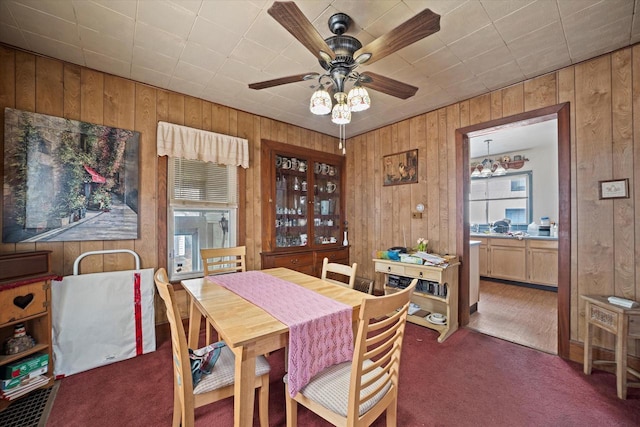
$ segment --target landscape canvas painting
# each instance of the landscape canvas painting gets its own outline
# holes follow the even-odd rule
[[[139,132],[6,108],[5,114],[4,168],[2,243],[57,241],[112,240],[136,239],[138,235],[139,190],[138,160]]]

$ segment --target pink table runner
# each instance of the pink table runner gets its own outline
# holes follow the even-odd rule
[[[288,381],[290,393],[292,397],[309,382],[314,375],[329,366],[351,360],[353,353],[352,308],[349,306],[290,282],[280,279],[259,271],[244,272],[213,276],[207,276],[208,279],[230,290],[245,299],[258,306],[289,327],[289,340]]]

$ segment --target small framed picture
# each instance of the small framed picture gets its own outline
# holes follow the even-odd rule
[[[629,180],[627,177],[626,179],[612,180],[599,181],[600,189],[600,199],[607,199],[626,198],[630,198],[629,191]]]
[[[401,184],[418,183],[418,150],[416,149],[411,150],[399,153],[383,156],[383,162],[384,178],[383,185],[385,186]]]

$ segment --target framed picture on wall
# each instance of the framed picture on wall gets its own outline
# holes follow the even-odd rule
[[[610,180],[600,181],[599,180],[600,199],[608,199],[625,198],[629,198],[629,179]]]
[[[4,198],[2,222],[2,243],[102,240],[130,240],[138,238],[139,186],[139,132],[24,111],[5,108],[4,169]]]
[[[416,149],[406,151],[389,155],[383,156],[383,160],[384,186],[403,184],[418,183],[418,150]]]

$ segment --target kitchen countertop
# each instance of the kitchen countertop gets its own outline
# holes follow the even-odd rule
[[[518,237],[513,236],[505,234],[497,233],[479,233],[471,232],[469,237],[490,238],[513,239],[517,239]],[[535,236],[526,235],[522,236],[522,240],[542,240],[557,241],[558,239],[557,237],[541,236]]]

